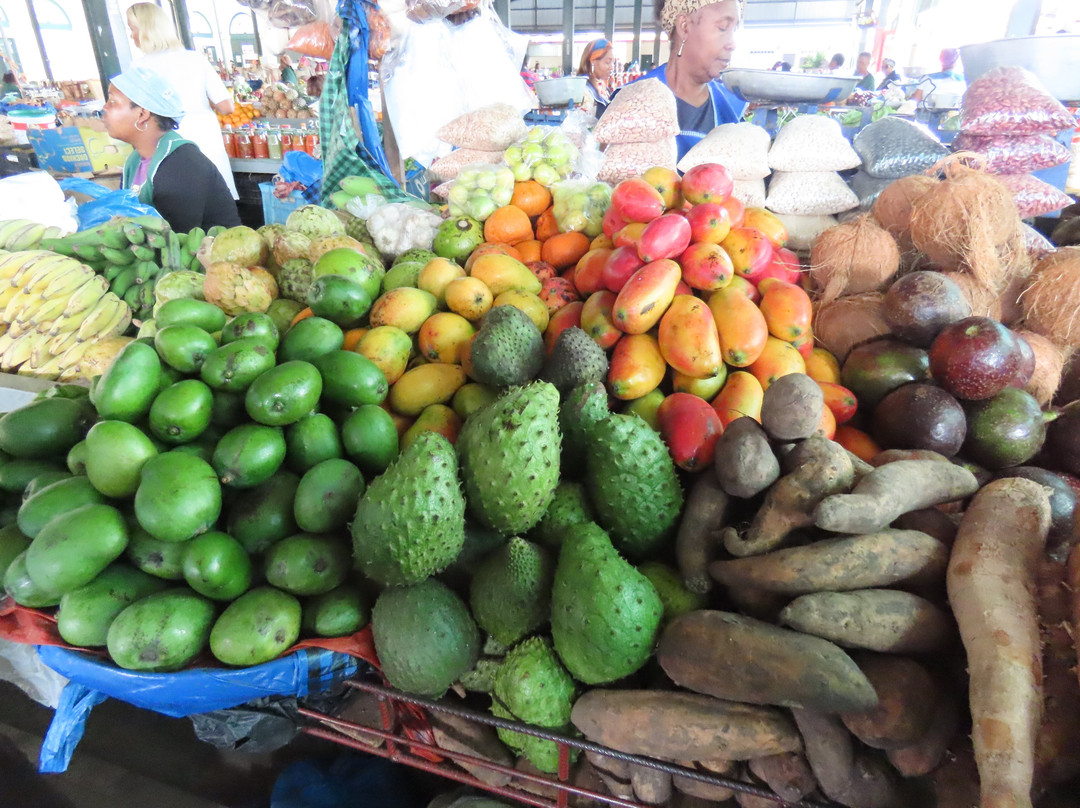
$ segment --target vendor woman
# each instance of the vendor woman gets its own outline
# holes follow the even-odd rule
[[[196,227],[208,228],[218,225],[229,227],[240,225],[236,204],[219,171],[195,144],[180,137],[175,131],[183,112],[178,93],[164,77],[146,68],[133,67],[112,79],[103,115],[109,136],[132,145],[134,150],[125,163],[123,174],[123,188],[135,190],[141,203],[153,206],[175,231],[187,232]]]
[[[680,131],[676,139],[679,160],[714,127],[722,124],[739,122],[747,104],[728,91],[718,79],[722,71],[728,67],[735,45],[734,38],[741,21],[742,0],[656,0],[657,17],[668,34],[671,51],[670,60],[647,73],[643,78],[657,78],[671,89],[676,98]]]

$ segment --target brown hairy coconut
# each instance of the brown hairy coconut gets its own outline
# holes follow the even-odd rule
[[[1035,356],[1035,371],[1025,388],[1043,407],[1049,405],[1061,384],[1064,371],[1070,352],[1037,333],[1026,330],[1017,330],[1016,334],[1026,340]]]
[[[888,335],[890,331],[882,312],[883,293],[869,292],[863,294],[838,298],[827,303],[821,303],[814,309],[813,332],[818,343],[836,357],[842,363],[853,347],[878,337]]]
[[[813,244],[809,271],[822,303],[828,303],[843,295],[854,295],[881,290],[896,274],[900,267],[900,252],[895,239],[867,214],[859,216],[830,228],[819,235]]]
[[[1026,327],[1063,347],[1071,349],[1080,347],[1080,247],[1067,247],[1054,252],[1038,263],[1032,273],[1028,287],[1020,297]]]
[[[910,232],[910,223],[912,208],[915,202],[940,182],[932,177],[922,174],[917,174],[898,179],[886,186],[879,195],[872,208],[872,214],[877,223],[894,237],[903,252],[910,252],[914,250]]]
[[[990,317],[1001,322],[1002,316],[1002,302],[998,293],[993,289],[987,287],[971,275],[961,272],[942,273],[959,286],[970,303],[973,316]]]

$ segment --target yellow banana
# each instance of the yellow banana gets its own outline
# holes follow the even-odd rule
[[[7,240],[18,231],[24,228],[33,222],[26,219],[9,219],[0,221],[0,246],[7,248]]]
[[[47,303],[38,296],[31,296],[20,294],[11,302],[5,311],[13,311],[12,323],[22,325],[28,329],[33,327],[33,323],[37,311]]]
[[[58,358],[50,356],[46,362],[29,370],[25,365],[20,369],[20,373],[28,373],[34,376],[45,379],[57,379],[61,371]]]
[[[112,322],[117,312],[118,308],[127,306],[124,302],[111,293],[107,293],[86,315],[86,319],[81,324],[77,332],[79,341],[83,341],[95,338],[106,324]]]
[[[12,252],[0,262],[0,278],[4,279],[9,281],[26,266],[34,261],[38,260],[52,254],[47,251],[36,250],[32,251],[22,251]]]
[[[50,341],[46,335],[35,334],[31,341],[33,346],[31,352],[29,363],[30,369],[39,368],[55,356],[48,348]]]
[[[13,343],[15,338],[9,333],[6,333],[0,336],[0,358],[2,358],[3,354]]]
[[[62,333],[51,337],[49,344],[49,351],[55,355],[63,354],[69,348],[79,343],[77,339],[77,330],[74,329],[67,333]]]
[[[49,269],[70,259],[54,253],[46,253],[42,256],[37,256],[23,264],[19,271],[10,277],[10,285],[25,289],[31,278]]]
[[[68,302],[62,313],[63,318],[77,317],[76,323],[81,320],[81,316],[109,290],[108,281],[103,277],[96,274],[68,295]]]
[[[12,287],[7,286],[0,288],[0,312],[2,312],[11,301],[21,291],[16,287]]]
[[[31,325],[38,324],[43,324],[47,323],[51,326],[54,320],[61,315],[68,302],[67,298],[61,296],[51,298],[43,299],[41,303],[28,313],[24,310],[21,320]]]
[[[85,352],[95,343],[88,341],[75,343],[63,352],[57,355],[58,362],[61,370],[77,370]]]
[[[20,231],[11,245],[12,248],[21,249],[27,249],[36,248],[39,244],[47,228],[45,224],[33,223]]]
[[[13,370],[28,361],[33,348],[33,334],[25,334],[14,339],[11,344],[0,356],[0,369],[6,370]]]
[[[66,299],[76,290],[93,278],[98,277],[90,268],[76,262],[68,271],[56,277],[41,292],[42,297],[49,299],[60,296]]]
[[[23,308],[35,300],[35,298],[18,293],[10,298],[10,300],[4,310],[3,319],[10,323],[14,323],[17,319]]]
[[[45,289],[55,280],[63,276],[68,272],[73,270],[82,271],[82,265],[77,260],[60,255],[61,260],[54,263],[43,263],[43,267],[36,269],[25,278],[22,284],[24,294],[41,296]]]
[[[112,319],[102,327],[95,338],[90,339],[94,341],[122,335],[131,324],[133,313],[129,305],[120,300],[120,305],[117,310]]]

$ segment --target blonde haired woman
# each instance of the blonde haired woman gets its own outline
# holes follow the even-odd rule
[[[183,138],[195,143],[221,174],[233,198],[238,198],[232,171],[225,151],[219,124],[215,114],[231,114],[234,109],[232,97],[217,73],[202,54],[184,49],[166,12],[154,3],[140,2],[129,7],[126,15],[133,42],[144,55],[133,62],[132,66],[148,69],[166,78],[177,90],[185,113],[179,124],[178,134]]]

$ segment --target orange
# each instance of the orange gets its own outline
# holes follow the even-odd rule
[[[525,212],[528,216],[533,217],[539,216],[551,205],[552,197],[547,188],[534,180],[529,180],[515,183],[511,203]]]
[[[511,244],[533,238],[532,226],[528,215],[520,208],[512,204],[496,209],[484,223],[484,236],[486,241]]]
[[[513,247],[520,253],[522,262],[525,263],[533,262],[542,260],[541,255],[541,249],[542,243],[536,239],[531,239],[516,243]]]
[[[553,208],[548,208],[539,216],[536,226],[536,233],[535,237],[542,242],[559,233],[559,229],[558,224],[555,218]]]
[[[362,338],[369,330],[368,328],[353,328],[344,332],[344,341],[341,350],[350,351],[354,351]]]
[[[302,320],[307,318],[313,316],[313,312],[310,307],[306,307],[299,312],[292,320],[290,324],[290,327],[295,325]]]
[[[559,269],[574,265],[589,251],[590,240],[584,233],[572,231],[554,235],[543,242],[541,253],[542,260]]]

